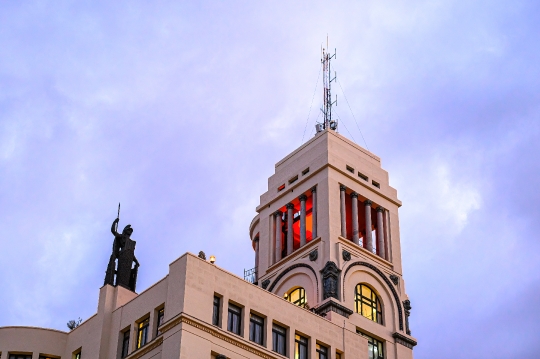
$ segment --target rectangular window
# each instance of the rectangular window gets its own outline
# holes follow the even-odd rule
[[[341,354],[336,352],[336,359],[341,359]]]
[[[279,325],[273,324],[272,331],[272,350],[277,353],[285,356],[286,354],[286,334],[287,330]]]
[[[354,173],[354,168],[351,167],[347,165],[346,168],[349,172]]]
[[[157,315],[156,335],[157,336],[161,334],[159,327],[163,324],[164,320],[164,308],[162,308],[158,310]]]
[[[220,313],[221,299],[220,297],[216,296],[214,296],[213,305],[213,309],[212,324],[218,326],[219,326]]]
[[[295,176],[290,179],[289,178],[289,182],[288,180],[289,184],[291,184],[298,180],[298,175]]]
[[[83,350],[79,349],[73,353],[73,359],[81,359],[82,357],[82,351]]]
[[[285,184],[282,184],[282,185],[278,187],[278,192],[282,191],[285,187]]]
[[[380,188],[380,184],[377,182],[372,180],[373,187],[374,186],[378,188]]]
[[[307,359],[307,352],[308,339],[297,334],[295,336],[295,359]]]
[[[309,173],[310,168],[309,167],[305,169],[302,171],[302,174],[303,176],[307,174],[308,173]]]
[[[228,331],[229,331],[238,335],[241,335],[241,321],[242,309],[239,307],[230,303],[229,302],[228,315]]]
[[[317,359],[328,359],[328,348],[322,345],[318,344],[316,344]]]
[[[260,345],[263,345],[263,337],[264,319],[252,313],[250,313],[250,332],[249,336],[250,341],[252,341]]]
[[[56,359],[56,356],[55,358],[45,355],[41,355],[40,353],[39,358],[40,359]],[[0,357],[1,359],[1,354]]]
[[[149,321],[149,317],[138,324],[137,340],[137,344],[136,348],[138,349],[145,345],[147,342],[148,337]]]
[[[9,354],[9,359],[32,359],[32,355],[22,354]]]
[[[359,172],[358,171],[358,176],[364,180],[364,181],[368,181],[368,176],[365,175]]]
[[[368,358],[371,359],[384,359],[384,351],[383,342],[380,341],[359,331],[356,331],[368,340]]]
[[[126,357],[129,353],[129,346],[130,334],[130,330],[128,329],[127,331],[123,332],[122,341],[122,347],[121,358],[122,358]]]

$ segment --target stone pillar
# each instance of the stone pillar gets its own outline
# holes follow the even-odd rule
[[[287,211],[287,255],[288,255],[292,254],[293,250],[293,220],[294,222],[293,213],[294,206],[291,202],[286,205]]]
[[[351,196],[352,204],[352,222],[353,242],[358,245],[359,245],[359,232],[358,211],[358,195],[356,192],[352,192],[350,196]]]
[[[383,213],[384,209],[382,207],[378,206],[376,210],[377,210],[377,249],[379,253],[379,256],[385,259],[384,233],[384,228]]]
[[[275,230],[276,244],[276,252],[275,254],[276,262],[279,262],[282,258],[282,245],[281,247],[282,241],[282,214],[284,214],[280,211],[275,212],[276,225]]]
[[[300,247],[304,246],[306,243],[306,204],[307,196],[303,194],[303,195],[299,196],[301,210],[300,213]]]
[[[346,188],[344,185],[340,185],[340,201],[341,221],[341,236],[345,238],[346,238],[346,215],[345,196],[345,192]]]
[[[372,202],[370,200],[366,200],[365,202],[364,200],[365,212],[365,219],[366,227],[364,239],[364,246],[368,251],[373,252],[372,230],[371,211],[371,206]]]
[[[312,196],[312,239],[315,239],[317,236],[317,196],[316,187],[311,188]]]
[[[258,275],[259,259],[259,237],[256,237],[255,240],[255,281],[256,283],[258,279]]]

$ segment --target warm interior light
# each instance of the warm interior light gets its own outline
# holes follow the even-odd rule
[[[210,263],[213,264],[215,263],[216,259],[217,258],[213,255],[211,255],[209,259]]]

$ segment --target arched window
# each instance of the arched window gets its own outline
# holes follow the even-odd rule
[[[382,324],[382,307],[379,299],[376,294],[371,288],[364,284],[357,284],[355,291],[355,302],[356,312],[371,320],[380,324]]]
[[[290,302],[296,305],[301,307],[305,307],[306,305],[306,299],[305,292],[304,288],[300,287],[289,292],[284,294],[284,298]]]

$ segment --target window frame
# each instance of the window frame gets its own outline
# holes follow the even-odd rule
[[[122,332],[121,331],[122,337],[122,342],[121,340],[122,345],[120,354],[120,358],[124,358],[128,356],[129,354],[129,347],[131,332],[130,328],[127,329]]]
[[[157,314],[156,315],[156,337],[162,334],[159,330],[159,327],[163,324],[164,320],[164,307],[161,308],[156,310]]]
[[[378,295],[371,287],[364,283],[360,283],[355,286],[355,311],[359,314],[368,319],[379,324],[383,325],[383,314],[382,305]],[[363,295],[362,287],[367,288],[370,292],[370,298]],[[364,315],[364,307],[370,308],[371,315],[369,316]]]
[[[308,359],[308,353],[309,339],[297,333],[295,335],[295,341],[294,358],[297,359]],[[301,348],[305,348],[304,355],[302,354]]]
[[[149,320],[149,315],[148,317],[142,320],[137,323],[137,332],[136,345],[136,349],[140,349],[141,348],[148,343]]]
[[[272,351],[282,355],[285,356],[287,355],[287,328],[273,322],[272,327]],[[282,338],[283,342],[283,346],[282,351],[280,351],[279,342],[278,338]]]
[[[213,325],[220,326],[221,303],[221,297],[214,295],[213,303],[212,322]]]
[[[231,303],[229,303],[228,309],[228,313],[227,330],[230,332],[240,336],[242,335],[242,312],[243,312],[241,307],[235,304]],[[237,317],[237,321],[236,323],[232,320],[235,316]]]
[[[265,319],[261,316],[258,315],[251,312],[250,315],[249,339],[251,341],[262,346],[264,345],[264,335]],[[259,334],[260,338],[256,338],[257,333],[256,328],[257,330],[257,326],[259,330]],[[259,339],[261,340],[256,340]]]
[[[328,354],[329,356],[329,349],[327,346],[317,343],[316,342],[316,347],[317,359],[329,359]]]
[[[304,308],[306,307],[307,302],[305,289],[302,287],[298,287],[292,290],[291,290],[284,295],[285,299],[291,303],[297,306]],[[299,291],[299,299],[295,300],[294,302],[291,300],[292,294],[297,291]]]
[[[384,353],[385,352],[384,347],[384,342],[377,339],[373,337],[358,330],[357,329],[357,333],[361,335],[363,337],[367,339],[368,343],[368,358],[371,350],[372,358],[375,359],[383,359],[385,358]],[[377,356],[375,356],[375,348],[377,348]]]

